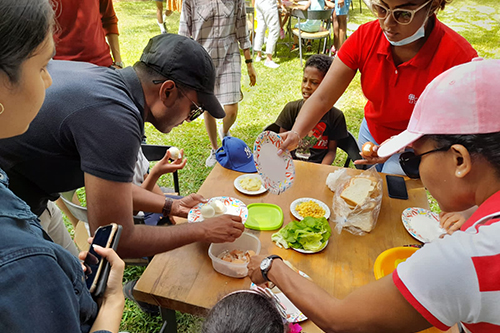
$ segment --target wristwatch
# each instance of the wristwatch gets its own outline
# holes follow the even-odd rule
[[[268,278],[267,274],[269,271],[272,265],[272,261],[275,259],[278,259],[283,260],[280,256],[276,255],[270,255],[262,260],[260,267],[262,275],[266,281],[270,281]]]

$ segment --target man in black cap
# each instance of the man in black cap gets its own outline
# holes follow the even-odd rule
[[[173,200],[131,184],[134,168],[144,131],[144,122],[151,122],[160,132],[167,133],[185,121],[192,121],[206,111],[216,118],[223,118],[225,113],[214,95],[215,70],[210,56],[199,44],[188,38],[173,34],[162,34],[151,39],[138,62],[133,67],[117,70],[77,62],[51,61],[48,70],[53,79],[42,108],[26,133],[14,138],[0,140],[0,166],[9,176],[11,190],[28,203],[34,213],[41,217],[42,225],[47,230],[46,224],[61,223],[52,220],[49,200],[56,200],[58,193],[86,186],[89,225],[92,234],[98,226],[114,222],[122,225],[123,229],[118,252],[123,257],[140,257],[149,256],[197,241],[216,242],[232,241],[239,237],[244,228],[239,217],[225,215],[199,223],[165,227],[134,225],[132,215],[133,209],[186,217],[189,209],[204,200],[200,195],[193,194],[179,200]]]

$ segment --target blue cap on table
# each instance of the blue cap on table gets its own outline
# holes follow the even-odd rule
[[[254,161],[252,152],[246,143],[242,140],[235,137],[229,137],[224,137],[222,142],[222,146],[217,150],[216,154],[216,158],[220,165],[228,169],[240,172],[249,173],[253,173],[257,172]]]

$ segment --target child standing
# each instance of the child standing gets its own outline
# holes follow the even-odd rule
[[[292,151],[292,155],[294,159],[300,159],[311,162],[331,165],[336,157],[337,140],[342,139],[348,136],[346,124],[344,116],[342,112],[333,106],[321,119],[314,128],[301,142],[297,151]],[[307,61],[304,68],[302,83],[301,88],[303,99],[288,103],[278,117],[275,123],[280,127],[280,132],[285,132],[291,130],[300,111],[305,101],[314,93],[326,74],[332,62],[332,58],[325,55],[313,55]]]
[[[349,12],[349,8],[351,0],[335,0],[335,9],[332,15],[333,17],[334,39],[334,48],[332,51],[332,55],[336,55],[336,53],[340,48],[344,42],[346,38],[347,24],[347,17]]]
[[[266,28],[269,28],[269,32],[266,47],[266,52],[267,58],[264,64],[264,66],[271,68],[276,68],[280,66],[272,60],[272,56],[280,31],[279,13],[276,0],[253,0],[257,16],[257,27],[255,39],[254,49],[257,53],[256,63],[262,59],[262,45],[263,45]]]

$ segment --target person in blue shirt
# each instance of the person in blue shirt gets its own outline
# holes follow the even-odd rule
[[[106,291],[98,304],[91,296],[86,286],[83,269],[78,259],[59,245],[53,243],[41,227],[36,215],[32,213],[29,206],[9,190],[7,174],[0,168],[0,332],[118,332],[124,305],[122,282],[124,263],[113,250],[95,247],[96,252],[106,258],[112,264]],[[52,32],[54,28],[54,13],[49,0],[1,0],[0,5],[0,88],[0,139],[21,135],[27,131],[30,123],[36,116],[45,98],[45,91],[53,82],[47,70],[48,61],[55,55],[55,50]],[[86,253],[81,252],[80,259],[84,258]]]

